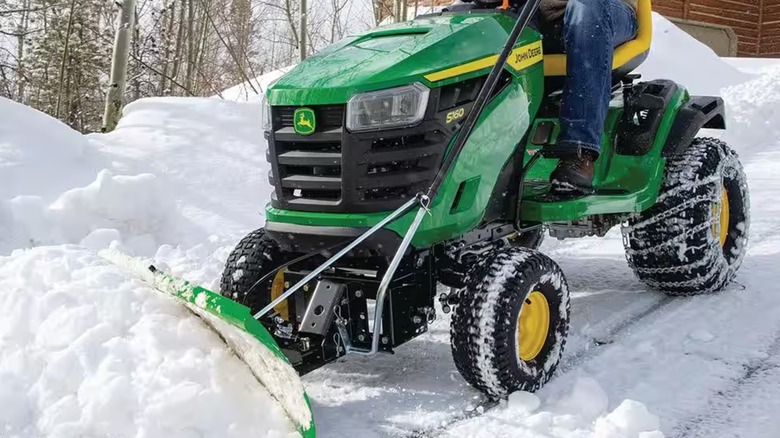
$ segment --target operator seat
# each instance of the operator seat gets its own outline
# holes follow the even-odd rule
[[[639,0],[637,9],[638,33],[634,40],[629,41],[615,48],[613,63],[613,82],[618,82],[644,62],[650,51],[653,29],[651,0]],[[564,78],[567,74],[566,62],[567,58],[563,51],[563,45],[561,39],[545,38],[544,45],[544,73],[546,78]]]

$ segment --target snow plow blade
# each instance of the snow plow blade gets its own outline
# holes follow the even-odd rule
[[[315,428],[309,400],[298,375],[282,352],[272,336],[259,321],[253,318],[249,308],[210,290],[177,278],[158,270],[147,260],[129,256],[114,250],[99,251],[100,257],[122,268],[160,292],[174,297],[184,302],[188,309],[197,315],[216,332],[217,332],[232,351],[248,366],[255,377],[281,405],[291,422],[305,438],[315,438]]]

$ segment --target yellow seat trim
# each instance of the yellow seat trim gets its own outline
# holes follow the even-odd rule
[[[619,46],[615,50],[613,60],[613,70],[622,67],[634,59],[650,50],[652,39],[653,29],[651,0],[639,0],[637,7],[638,33],[636,38]],[[566,54],[545,54],[544,61],[545,76],[550,76],[554,77],[567,75]]]

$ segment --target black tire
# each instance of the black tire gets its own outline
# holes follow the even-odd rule
[[[516,247],[522,247],[530,249],[539,249],[545,238],[545,230],[542,226],[538,228],[520,233],[516,233],[507,238],[509,245]]]
[[[222,274],[220,289],[220,294],[247,306],[255,313],[271,302],[271,288],[273,281],[273,277],[255,287],[250,296],[249,292],[255,283],[272,270],[293,259],[294,255],[282,251],[275,242],[266,235],[265,230],[261,228],[250,233],[239,242],[229,256]]]
[[[736,153],[720,140],[709,138],[697,138],[682,154],[669,159],[663,184],[656,205],[633,220],[624,229],[625,243],[629,264],[640,279],[650,286],[675,296],[682,296],[711,293],[722,289],[733,280],[746,252],[750,220],[748,184],[742,166]],[[724,189],[727,195],[730,214],[727,224],[720,224],[719,207]],[[721,225],[729,227],[722,246],[719,231]]]
[[[451,322],[451,348],[456,367],[468,383],[492,397],[502,398],[518,390],[535,391],[547,382],[554,372],[561,357],[568,333],[570,306],[568,286],[562,272],[556,263],[546,256],[534,250],[518,247],[508,247],[487,256],[479,279],[471,286],[462,291]],[[540,292],[546,300],[549,319],[546,335],[541,331],[539,337],[541,348],[535,356],[529,360],[521,359],[518,332],[521,310],[533,292]]]

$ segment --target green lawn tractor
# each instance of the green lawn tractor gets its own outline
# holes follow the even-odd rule
[[[622,226],[628,264],[649,287],[674,295],[703,294],[721,290],[732,281],[745,253],[750,218],[747,182],[737,155],[719,139],[696,137],[701,129],[725,129],[725,108],[720,97],[691,96],[683,86],[667,80],[640,81],[632,72],[647,56],[652,40],[651,0],[638,1],[639,34],[615,51],[614,89],[594,181],[595,193],[585,196],[560,195],[550,190],[549,177],[558,160],[560,93],[566,70],[566,55],[552,52],[530,23],[540,0],[532,0],[503,9],[500,1],[472,1],[435,14],[365,32],[332,45],[298,65],[267,89],[264,128],[274,193],[265,211],[266,225],[245,237],[230,255],[221,283],[221,295],[244,304],[269,332],[293,367],[302,375],[346,355],[370,355],[393,350],[425,332],[436,315],[436,299],[443,312],[452,312],[451,345],[456,368],[471,385],[496,398],[518,390],[534,391],[550,379],[563,352],[569,326],[570,298],[564,274],[555,262],[537,250],[546,232],[558,239],[605,235],[613,227]]]

